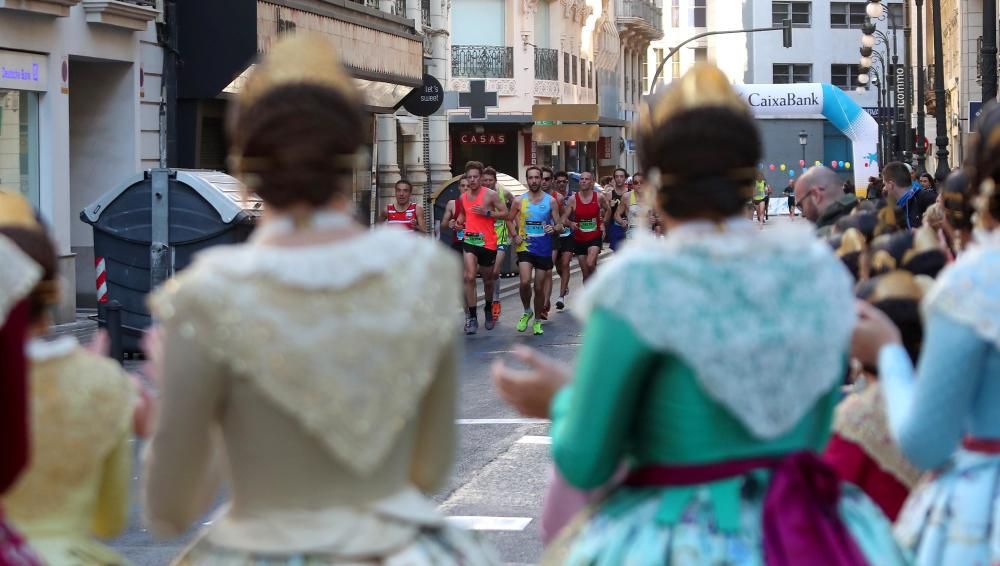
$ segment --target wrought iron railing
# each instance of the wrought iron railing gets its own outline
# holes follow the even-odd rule
[[[535,48],[535,78],[542,80],[558,80],[558,61],[559,51],[555,49],[541,48]]]
[[[124,2],[140,6],[152,8],[156,8],[157,4],[156,0],[122,0]]]
[[[452,61],[452,77],[487,78],[513,78],[513,47],[465,45],[453,45],[451,49]]]
[[[617,19],[634,19],[643,20],[645,24],[654,29],[661,34],[663,30],[662,23],[662,10],[655,0],[618,0],[617,11]]]

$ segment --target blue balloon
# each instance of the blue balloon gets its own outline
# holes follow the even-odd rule
[[[838,167],[843,168],[844,166],[844,161],[839,161],[838,163]]]
[[[795,171],[793,170],[789,170],[789,175],[790,177],[794,177],[795,175]]]

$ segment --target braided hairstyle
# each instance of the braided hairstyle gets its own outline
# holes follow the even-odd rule
[[[981,196],[985,199],[979,207],[979,212],[987,212],[995,220],[1000,221],[1000,195],[994,187],[1000,183],[1000,107],[995,100],[986,104],[977,122],[977,132],[971,136],[966,167],[970,182],[963,194],[963,204],[967,207]],[[958,200],[957,195],[948,195],[950,187],[945,185],[945,205],[950,210],[955,207]]]

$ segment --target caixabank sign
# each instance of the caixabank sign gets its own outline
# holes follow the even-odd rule
[[[856,186],[864,186],[869,176],[878,176],[879,163],[869,158],[877,153],[878,125],[874,118],[838,87],[824,83],[801,83],[797,84],[743,84],[734,86],[758,117],[823,116],[852,142],[852,160]]]

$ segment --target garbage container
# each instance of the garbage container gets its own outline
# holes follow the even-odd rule
[[[101,327],[106,326],[105,307],[110,299],[120,303],[123,332],[122,343],[124,352],[139,352],[142,332],[150,325],[150,316],[145,303],[147,294],[151,289],[191,263],[194,254],[213,245],[238,243],[247,239],[263,209],[263,202],[254,195],[245,195],[242,184],[233,177],[218,171],[156,169],[135,175],[105,194],[81,212],[81,219],[92,226],[98,291],[98,320]]]

